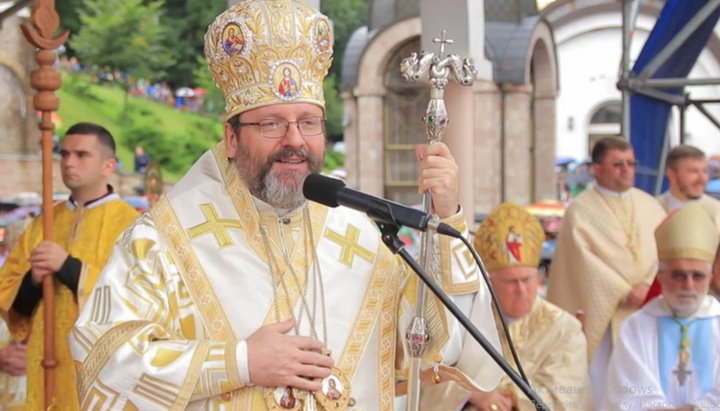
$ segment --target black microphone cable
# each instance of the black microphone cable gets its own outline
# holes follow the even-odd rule
[[[523,369],[505,321],[505,315],[499,303],[491,283],[486,269],[480,257],[477,252],[467,239],[463,235],[453,237],[460,239],[471,253],[478,267],[490,293],[494,308],[496,309],[510,350],[514,361],[521,377],[528,385],[530,385],[529,381]]]

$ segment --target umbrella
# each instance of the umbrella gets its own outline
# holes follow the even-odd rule
[[[556,166],[561,166],[570,164],[575,162],[575,159],[571,157],[558,157],[555,162]]]
[[[528,212],[538,218],[562,217],[567,207],[565,203],[557,200],[544,200],[530,204],[526,207]]]
[[[149,209],[150,205],[148,201],[145,197],[139,196],[125,196],[123,200],[137,210],[144,211]]]
[[[53,111],[51,114],[51,120],[54,124],[56,128],[62,126],[62,120],[61,118],[56,111]]]
[[[195,95],[195,91],[192,89],[188,87],[181,87],[176,90],[175,95],[178,97],[191,97]]]
[[[207,95],[207,91],[205,89],[201,88],[194,88],[193,91],[195,96],[203,96]]]
[[[580,172],[580,173],[568,175],[565,179],[565,183],[572,187],[573,186],[582,185],[586,185],[595,179],[590,175],[584,172]]]

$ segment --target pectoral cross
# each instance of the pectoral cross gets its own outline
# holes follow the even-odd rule
[[[686,362],[680,360],[678,368],[674,371],[673,372],[677,377],[680,386],[684,386],[688,376],[692,375],[692,371],[686,368]]]
[[[686,367],[690,360],[690,353],[689,349],[692,345],[692,341],[688,336],[688,327],[696,320],[693,320],[685,324],[678,322],[681,326],[681,334],[680,351],[678,361],[679,364],[677,370],[672,372],[676,375],[680,386],[684,386],[688,376],[693,372]]]

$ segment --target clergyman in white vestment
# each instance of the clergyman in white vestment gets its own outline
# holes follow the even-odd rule
[[[660,262],[658,278],[662,288],[662,295],[652,300],[639,311],[628,318],[623,325],[609,363],[603,410],[711,410],[720,409],[720,302],[707,295],[711,274],[711,264],[720,239],[720,234],[704,208],[696,203],[687,206],[670,215],[655,231]]]

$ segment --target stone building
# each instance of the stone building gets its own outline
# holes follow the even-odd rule
[[[20,31],[19,26],[29,21],[29,9],[22,2],[8,1],[0,1],[0,39],[0,92],[3,96],[0,100],[0,176],[0,197],[10,197],[19,192],[41,192],[41,178],[39,132],[35,113],[32,104],[33,90],[30,86],[30,71],[35,67],[33,46],[29,44]],[[57,170],[55,186],[63,186]]]
[[[558,90],[558,73],[553,33],[548,23],[539,17],[535,2],[531,0],[448,0],[440,2],[429,0],[375,0],[370,2],[369,23],[354,33],[346,49],[342,80],[346,119],[345,139],[347,150],[348,183],[363,191],[412,204],[421,202],[416,192],[416,162],[412,145],[427,141],[421,118],[429,97],[427,85],[417,82],[409,83],[402,80],[399,71],[399,62],[416,50],[438,51],[432,40],[444,29],[455,42],[445,52],[472,57],[479,71],[479,79],[471,88],[450,84],[445,93],[450,121],[445,140],[453,152],[460,167],[461,200],[463,207],[476,213],[486,213],[504,200],[525,204],[541,199],[554,197],[555,107]]]

